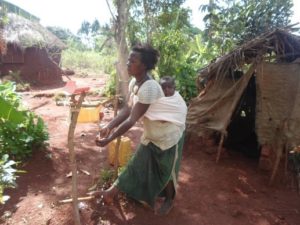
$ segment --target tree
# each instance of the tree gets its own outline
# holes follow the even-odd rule
[[[161,57],[157,72],[159,77],[168,74],[176,77],[179,89],[187,100],[195,94],[196,90],[194,79],[196,72],[193,68],[195,59],[192,59],[189,49],[189,42],[193,40],[192,37],[200,31],[191,26],[189,20],[190,10],[180,7],[185,0],[164,0],[160,1],[156,0],[133,0],[131,1],[114,1],[117,12],[117,16],[113,16],[113,27],[115,31],[115,38],[116,42],[119,47],[118,62],[119,68],[119,72],[126,71],[126,62],[128,54],[128,49],[126,52],[125,45],[127,48],[127,39],[131,45],[141,42],[146,42],[151,44],[160,51]],[[122,75],[123,82],[126,76]]]
[[[3,29],[6,23],[8,22],[7,13],[5,9],[6,8],[4,8],[0,6],[0,54],[2,54],[6,52],[6,45],[5,41],[3,37]]]
[[[99,32],[100,28],[100,24],[98,20],[96,18],[93,23],[92,23],[90,27],[91,27],[91,30],[92,34],[97,34]]]
[[[117,17],[115,21],[115,25],[116,29],[115,38],[118,48],[118,57],[117,72],[121,81],[120,87],[121,89],[121,94],[126,95],[128,91],[128,86],[126,82],[128,81],[129,77],[127,71],[127,66],[126,66],[128,55],[128,48],[126,38],[126,29],[128,21],[129,11],[128,3],[127,0],[118,0],[116,1],[117,11]]]
[[[88,36],[90,33],[91,28],[91,24],[87,21],[83,21],[80,28],[77,33],[79,34],[83,34]]]
[[[129,78],[126,67],[126,64],[128,56],[128,47],[126,39],[127,37],[127,27],[128,23],[129,9],[128,0],[118,0],[112,1],[116,9],[117,14],[115,15],[113,14],[111,6],[108,0],[106,0],[107,5],[111,13],[112,17],[112,29],[113,36],[117,46],[118,57],[118,61],[116,65],[117,73],[117,87],[121,92],[122,95],[126,96],[128,91],[128,82]],[[107,37],[110,38],[110,36]]]
[[[263,1],[253,0],[243,0],[244,6],[242,9],[242,13],[241,18],[244,23],[246,28],[244,33],[240,36],[240,42],[249,40],[260,34],[264,32],[275,28],[287,26],[290,22],[290,18],[292,14],[293,0],[284,0],[286,1],[278,0]]]
[[[130,6],[130,15],[128,25],[128,29],[129,39],[132,45],[133,44],[140,41],[151,43],[154,33],[158,32],[161,28],[166,27],[170,27],[175,24],[179,27],[190,26],[189,19],[189,15],[190,11],[186,9],[181,8],[181,6],[185,0],[147,0],[132,0]]]
[[[277,27],[282,27],[288,25],[292,13],[291,9],[293,5],[291,0],[281,1],[283,0],[241,0],[237,1],[227,0],[210,0],[209,5],[201,5],[201,10],[207,13],[204,18],[205,26],[205,33],[204,38],[210,48],[213,45],[217,46],[220,50],[219,54],[222,54],[232,49],[235,45],[239,45],[261,34],[262,33]]]
[[[88,48],[93,50],[97,48],[97,40],[101,34],[101,27],[99,21],[96,19],[91,23],[87,21],[83,21],[80,28],[77,33],[79,36],[81,40]]]
[[[193,41],[193,37],[195,34],[199,34],[199,30],[195,29],[190,23],[190,15],[191,11],[182,7],[184,0],[135,0],[131,2],[129,13],[130,11],[128,26],[128,38],[132,46],[133,45],[138,42],[146,42],[151,44],[160,51],[160,60],[156,71],[158,76],[170,75],[176,78],[177,87],[182,95],[187,100],[196,95],[195,77],[196,75],[195,64],[196,58],[191,58],[192,55],[189,50],[190,42]]]
[[[51,32],[54,34],[61,40],[65,43],[67,43],[67,41],[71,39],[74,40],[79,41],[81,40],[70,31],[70,30],[59,27],[53,26],[47,26],[46,28]]]

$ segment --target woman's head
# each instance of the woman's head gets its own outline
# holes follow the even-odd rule
[[[154,69],[159,57],[159,52],[148,44],[138,44],[133,47],[128,59],[127,65],[128,71],[129,74],[135,76],[139,74],[139,73],[143,73],[150,70]]]

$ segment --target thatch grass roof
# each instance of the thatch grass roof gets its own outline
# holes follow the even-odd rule
[[[37,22],[31,21],[25,18],[18,15],[11,13],[7,14],[9,22],[5,25],[3,31],[3,38],[7,44],[12,44],[16,45],[22,49],[25,49],[29,47],[34,47],[52,49],[65,49],[66,45],[58,38],[52,33],[45,28]]]
[[[291,33],[289,27],[284,29],[277,29],[266,33],[246,43],[225,55],[219,58],[201,70],[199,76],[204,77],[210,78],[221,79],[228,75],[230,71],[240,70],[245,64],[250,64],[256,61],[262,60],[266,57],[269,57],[270,60],[285,62],[290,62],[294,60],[300,56],[300,37]]]

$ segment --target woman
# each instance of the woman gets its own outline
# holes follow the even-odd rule
[[[133,78],[129,85],[129,91],[128,104],[121,111],[118,116],[100,131],[100,137],[103,139],[97,139],[96,144],[101,147],[105,146],[110,142],[130,129],[140,118],[143,120],[144,130],[141,140],[136,152],[124,170],[120,175],[112,186],[108,190],[101,192],[95,192],[94,195],[102,195],[106,202],[111,202],[116,194],[120,191],[125,193],[129,196],[154,208],[155,200],[158,196],[165,197],[165,201],[159,210],[159,214],[167,214],[172,207],[175,194],[175,189],[182,149],[183,141],[183,133],[185,126],[186,106],[182,104],[184,114],[180,117],[182,126],[172,122],[156,120],[150,120],[147,116],[151,117],[152,109],[155,105],[157,100],[165,96],[158,82],[152,79],[149,73],[155,66],[158,60],[159,52],[148,45],[138,45],[133,47],[127,62],[127,68],[128,72]],[[114,132],[110,132],[115,128]]]

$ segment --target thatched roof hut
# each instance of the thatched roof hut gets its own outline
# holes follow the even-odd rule
[[[11,13],[7,13],[8,23],[4,25],[2,35],[7,47],[6,53],[3,53],[1,57],[1,74],[3,75],[7,74],[9,70],[14,71],[19,71],[22,78],[32,83],[41,84],[47,84],[61,81],[61,70],[59,67],[61,51],[66,48],[66,45],[52,33],[35,21],[32,21],[18,15]]]
[[[229,53],[221,57],[200,71],[198,83],[205,77],[208,81],[206,88],[194,99],[191,102],[188,113],[187,120],[188,131],[202,137],[210,137],[216,135],[220,145],[220,150],[222,145],[229,145],[239,140],[239,147],[245,147],[244,141],[257,142],[257,149],[264,151],[264,146],[273,150],[279,159],[285,145],[291,148],[296,145],[300,145],[300,62],[296,59],[300,57],[300,37],[292,34],[286,29],[278,29],[262,35],[248,42]]]
[[[237,48],[213,62],[206,67],[202,69],[199,77],[206,76],[209,78],[212,77],[217,79],[221,79],[230,71],[240,70],[246,64],[251,64],[253,60],[258,61],[263,58],[268,57],[267,61],[287,62],[291,62],[300,56],[300,37],[291,33],[288,29],[276,29],[276,30],[266,33],[252,40]]]
[[[20,16],[15,14],[9,13],[8,16],[8,23],[4,26],[3,36],[7,43],[8,44],[13,44],[17,46],[22,49],[25,49],[31,47],[45,48],[50,50],[53,49],[59,49],[61,50],[66,48],[66,45],[58,38],[52,33],[37,22],[32,21]]]

